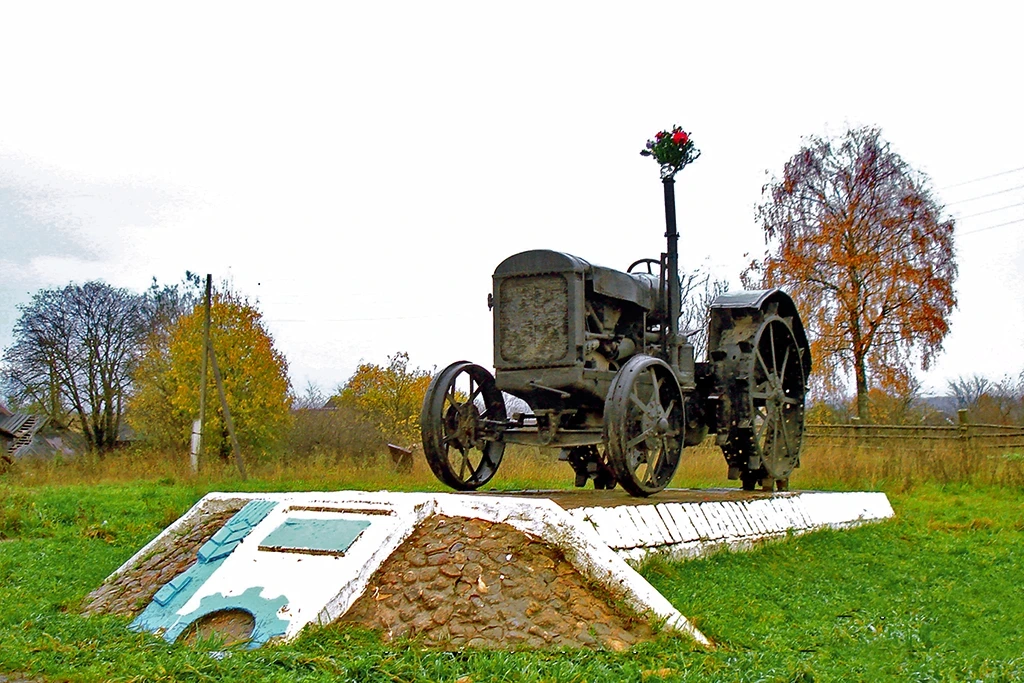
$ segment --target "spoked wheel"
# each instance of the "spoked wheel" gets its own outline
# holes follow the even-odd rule
[[[680,388],[671,368],[662,360],[639,354],[630,359],[615,377],[605,403],[604,419],[608,461],[622,487],[633,496],[649,496],[662,490],[670,481],[678,466],[683,445],[684,405]]]
[[[748,363],[746,386],[749,419],[744,426],[731,434],[727,448],[733,452],[747,454],[751,463],[760,462],[760,466],[754,470],[750,464],[741,477],[745,489],[753,489],[759,479],[774,480],[780,490],[784,490],[791,472],[798,464],[804,421],[805,382],[799,349],[790,326],[785,319],[775,316],[768,316],[758,330]]]
[[[456,490],[474,490],[488,482],[496,472],[505,448],[496,425],[506,421],[506,411],[502,393],[496,388],[493,376],[486,369],[468,362],[460,361],[450,365],[432,379],[426,393],[420,417],[420,424],[424,453],[431,470],[443,482]]]

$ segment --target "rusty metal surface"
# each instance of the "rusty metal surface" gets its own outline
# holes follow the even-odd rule
[[[496,309],[498,321],[499,341],[496,357],[512,365],[529,367],[561,362],[569,358],[574,350],[570,344],[570,314],[569,289],[567,280],[559,275],[541,275],[532,277],[511,278],[502,282],[497,295],[498,305]]]
[[[495,270],[494,277],[499,278],[510,276],[529,275],[572,272],[577,273],[589,273],[591,268],[588,262],[578,257],[569,254],[543,249],[523,252],[510,256],[500,263]]]
[[[811,373],[812,363],[809,344],[801,318],[791,297],[785,291],[775,288],[765,290],[751,290],[720,294],[711,304],[712,314],[712,323],[709,332],[709,347],[717,345],[721,329],[719,322],[721,315],[717,321],[714,312],[730,309],[747,309],[751,311],[766,311],[771,306],[778,315],[789,319],[797,343],[801,350],[801,358],[805,377]]]
[[[480,491],[467,493],[470,495],[484,495],[550,499],[564,509],[584,507],[614,507],[624,505],[651,505],[667,503],[681,503],[733,501],[753,500],[773,496],[771,492],[755,491],[744,491],[738,488],[686,489],[666,489],[654,496],[647,498],[633,497],[619,487],[611,491],[588,489],[561,489],[510,491]]]

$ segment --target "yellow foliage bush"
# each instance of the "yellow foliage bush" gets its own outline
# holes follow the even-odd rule
[[[225,396],[243,452],[247,455],[260,455],[272,452],[286,435],[291,422],[287,363],[283,355],[273,347],[273,340],[263,325],[261,313],[246,299],[230,292],[217,292],[213,299],[211,309],[211,342],[223,379]],[[192,423],[199,415],[200,380],[203,349],[203,306],[198,306],[172,324],[165,343],[153,343],[136,371],[134,381],[136,390],[129,406],[128,415],[131,425],[155,447],[187,449]],[[203,437],[203,452],[228,456],[231,448],[212,369],[208,366],[206,422]]]

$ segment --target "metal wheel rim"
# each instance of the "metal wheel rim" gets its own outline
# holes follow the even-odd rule
[[[799,453],[803,428],[804,381],[798,346],[788,325],[780,318],[769,318],[759,331],[754,347],[750,377],[750,409],[753,445],[767,473],[778,480],[787,478],[796,464]]]
[[[652,495],[666,487],[677,469],[682,449],[684,410],[681,392],[669,366],[659,359],[648,357],[636,357],[628,362],[616,377],[606,402],[605,418],[609,460],[618,480],[629,493],[638,496]]]
[[[496,472],[504,452],[504,443],[495,439],[493,432],[489,432],[485,424],[487,420],[502,421],[506,419],[504,401],[489,372],[480,366],[464,362],[451,365],[434,378],[428,389],[420,421],[425,456],[432,471],[442,482],[458,490],[473,490],[488,482]]]

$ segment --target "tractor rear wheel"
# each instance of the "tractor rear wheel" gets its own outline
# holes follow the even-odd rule
[[[729,462],[739,467],[744,490],[753,490],[758,482],[775,483],[779,490],[785,490],[792,470],[799,465],[799,455],[804,423],[805,379],[798,346],[790,324],[785,318],[770,314],[763,319],[746,347],[748,351],[737,367],[737,376],[727,380],[731,384],[729,392],[735,412],[723,449]]]

